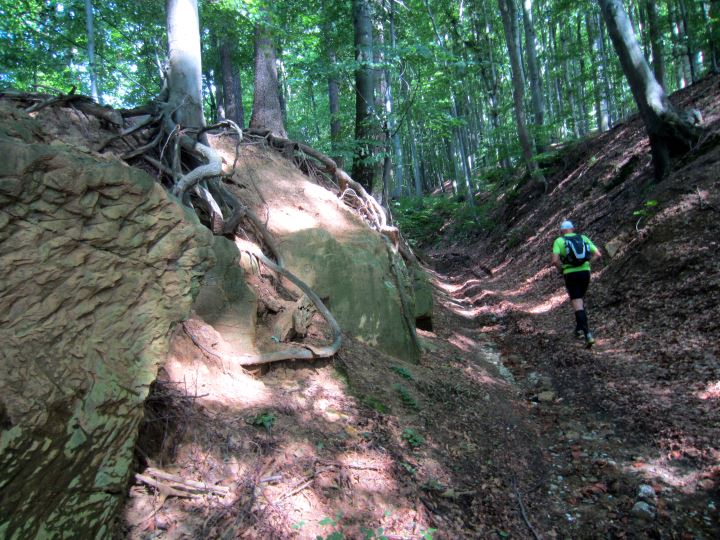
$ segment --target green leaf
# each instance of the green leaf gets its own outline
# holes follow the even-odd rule
[[[324,526],[329,525],[336,525],[336,521],[332,518],[330,517],[326,517],[319,521],[319,524]]]

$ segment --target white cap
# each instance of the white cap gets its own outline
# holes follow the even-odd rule
[[[573,229],[574,229],[574,226],[572,222],[568,220],[564,220],[566,221],[563,221],[560,227],[560,230]]]

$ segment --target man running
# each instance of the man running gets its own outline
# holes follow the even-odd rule
[[[565,283],[575,315],[576,321],[575,336],[580,339],[584,338],[589,349],[596,342],[589,328],[587,315],[584,306],[584,298],[590,282],[590,261],[599,260],[602,256],[600,251],[587,236],[576,234],[572,222],[565,219],[560,227],[561,235],[554,241],[552,251],[552,263],[564,277]]]

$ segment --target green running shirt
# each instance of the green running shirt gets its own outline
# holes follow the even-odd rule
[[[578,233],[568,233],[556,239],[553,244],[552,252],[557,255],[559,255],[562,260],[566,253],[566,249],[564,237],[569,237],[576,236]],[[590,265],[589,261],[587,261],[579,266],[574,267],[574,266],[563,264],[563,274],[568,274],[573,272],[586,271],[590,271]],[[589,248],[591,253],[594,253],[598,251],[597,247],[592,242],[586,235],[580,235]]]

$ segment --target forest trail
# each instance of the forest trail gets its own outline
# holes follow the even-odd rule
[[[695,393],[696,401],[690,404],[692,385],[685,381],[672,382],[667,373],[674,368],[670,362],[658,366],[649,351],[638,351],[628,344],[636,340],[632,335],[611,333],[622,322],[614,317],[598,284],[591,285],[589,300],[592,327],[598,329],[596,346],[590,351],[572,335],[574,322],[561,277],[549,266],[526,280],[508,265],[493,268],[493,276],[482,275],[471,268],[459,269],[446,278],[445,289],[451,299],[450,309],[460,316],[476,322],[480,331],[498,345],[505,363],[515,378],[520,397],[528,404],[534,427],[542,433],[548,477],[540,492],[538,506],[554,510],[563,522],[553,524],[562,537],[716,538],[720,532],[717,508],[718,461],[713,446],[717,438],[717,412],[713,407],[714,388],[709,388],[706,395]]]
[[[549,533],[560,516],[542,493],[549,471],[540,433],[527,413],[532,407],[521,398],[496,346],[480,332],[475,323],[444,307],[454,304],[441,275],[435,276],[437,306],[433,331],[419,331],[423,352],[419,365],[397,360],[350,338],[334,362],[282,363],[272,366],[258,379],[235,371],[229,379],[220,367],[198,363],[194,369],[215,371],[218,386],[224,386],[225,405],[210,401],[206,392],[219,394],[218,388],[195,388],[191,368],[186,369],[189,378],[174,382],[162,371],[148,406],[148,420],[139,450],[151,466],[181,477],[229,488],[225,494],[208,493],[191,499],[154,494],[141,480],[134,486],[118,532],[125,538],[341,538],[383,537],[395,539],[525,537],[531,534],[528,525]]]

